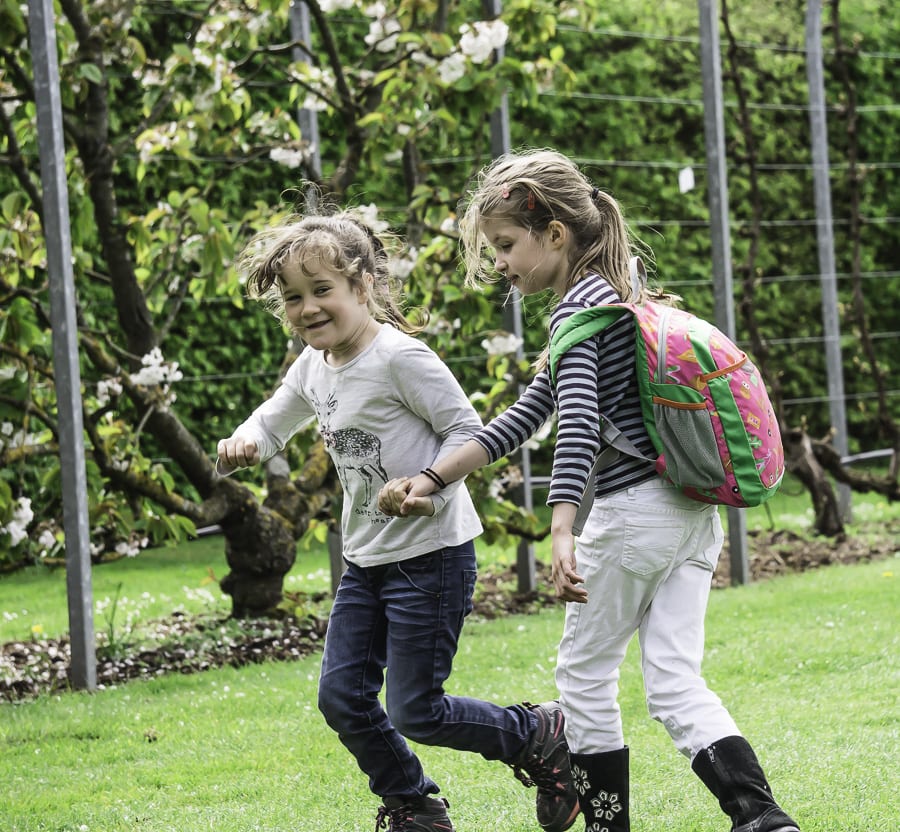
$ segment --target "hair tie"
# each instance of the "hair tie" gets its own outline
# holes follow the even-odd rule
[[[447,487],[447,483],[430,467],[425,467],[420,473],[431,479],[434,484],[437,485],[439,489],[444,489]]]
[[[592,202],[595,202],[600,192],[598,188],[594,187],[593,187],[591,191],[591,193],[590,198]]]
[[[536,205],[534,192],[529,191],[527,197],[527,210],[534,210]]]

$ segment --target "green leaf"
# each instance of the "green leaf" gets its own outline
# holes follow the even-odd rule
[[[99,67],[92,63],[83,63],[78,65],[78,75],[86,79],[92,83],[99,85],[103,84],[103,76]]]

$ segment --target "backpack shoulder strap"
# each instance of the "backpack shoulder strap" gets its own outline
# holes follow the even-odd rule
[[[552,336],[549,347],[550,352],[548,366],[551,378],[551,382],[555,383],[558,364],[562,356],[573,346],[600,332],[624,315],[632,313],[631,306],[623,304],[613,304],[585,308],[574,313],[562,322]]]

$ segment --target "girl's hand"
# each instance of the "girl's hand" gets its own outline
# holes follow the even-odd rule
[[[433,512],[433,502],[428,495],[433,493],[437,490],[437,486],[427,475],[419,474],[409,479],[405,498],[400,508],[401,515],[418,514],[423,514],[422,507],[426,505],[432,505],[431,515]]]
[[[377,500],[377,508],[383,513],[392,516],[399,516],[402,504],[407,495],[407,491],[409,483],[409,478],[402,477],[390,480],[383,486],[379,492]]]
[[[257,442],[234,436],[228,439],[220,440],[217,445],[217,452],[216,471],[222,476],[226,476],[238,468],[247,467],[258,464],[260,460]]]
[[[586,603],[589,594],[584,588],[576,585],[584,582],[584,578],[577,573],[574,549],[574,537],[571,532],[553,531],[552,536],[552,558],[551,577],[558,597],[566,602]]]
[[[410,490],[413,484],[411,478],[398,478],[389,481],[383,486],[378,496],[378,508],[382,513],[392,516],[433,516],[435,512],[433,501],[427,496],[418,497],[416,496],[410,497]]]

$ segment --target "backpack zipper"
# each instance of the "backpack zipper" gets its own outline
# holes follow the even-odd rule
[[[665,383],[665,372],[667,365],[667,351],[666,347],[667,337],[667,333],[671,311],[671,307],[663,307],[658,319],[657,345],[656,352],[657,361],[656,380],[660,384]]]

